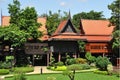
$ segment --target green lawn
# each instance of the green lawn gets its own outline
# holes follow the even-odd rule
[[[116,75],[111,76],[107,75],[96,74],[92,72],[87,72],[85,73],[76,73],[75,78],[75,80],[117,80],[120,78],[116,77]],[[46,78],[51,76],[56,78],[56,80],[70,80],[68,77],[61,74],[44,74],[40,75],[42,74],[39,74],[35,75],[29,75],[27,76],[27,80],[46,80],[48,79]],[[7,78],[4,80],[12,80],[12,78]]]

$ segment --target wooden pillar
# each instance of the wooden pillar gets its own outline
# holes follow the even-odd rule
[[[32,65],[34,66],[34,54],[33,57],[33,61]]]
[[[47,54],[47,66],[49,66],[49,54]]]
[[[75,60],[77,58],[77,54],[75,52]]]
[[[103,58],[105,55],[105,53],[103,53]]]
[[[58,58],[58,62],[62,61],[61,60],[61,54],[59,52]]]

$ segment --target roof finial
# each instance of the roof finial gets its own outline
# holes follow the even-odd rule
[[[69,9],[68,19],[71,19],[71,14]]]

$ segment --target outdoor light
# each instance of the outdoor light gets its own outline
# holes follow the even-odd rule
[[[10,51],[11,61],[10,59],[11,63],[11,72],[12,70],[12,53],[14,49],[13,47],[10,47]]]

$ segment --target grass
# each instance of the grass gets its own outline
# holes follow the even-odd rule
[[[75,78],[75,80],[117,80],[120,78],[116,77],[116,75],[111,75],[113,76],[106,75],[96,74],[92,72],[86,72],[82,73],[76,73]],[[26,76],[27,80],[47,80],[48,77],[55,77],[56,79],[57,80],[71,80],[67,77],[69,76],[63,76],[65,75],[58,73],[60,74],[40,74],[32,75],[28,75]],[[8,78],[5,78],[5,80],[12,80],[12,77]]]

